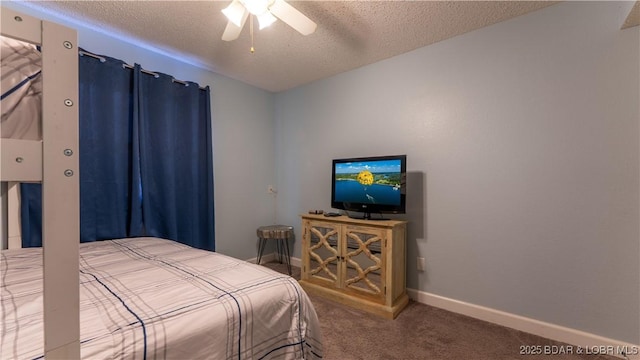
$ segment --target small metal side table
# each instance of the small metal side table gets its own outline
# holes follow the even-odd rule
[[[270,225],[268,226],[262,226],[257,229],[257,235],[259,239],[257,263],[260,264],[266,242],[271,239],[276,240],[276,244],[279,261],[281,264],[284,256],[289,275],[292,274],[288,241],[289,239],[293,239],[294,235],[292,226],[280,225]]]

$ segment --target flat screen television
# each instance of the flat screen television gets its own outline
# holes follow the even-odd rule
[[[331,206],[336,209],[363,213],[361,218],[368,219],[382,219],[383,213],[404,214],[406,209],[406,155],[393,155],[391,156],[383,156],[337,159],[332,160],[332,179]],[[380,217],[372,217],[372,214],[380,214]],[[347,214],[352,217],[359,217],[352,214]]]

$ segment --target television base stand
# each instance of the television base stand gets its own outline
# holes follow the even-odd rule
[[[361,216],[349,214],[347,214],[348,217],[353,219],[366,220],[378,221],[378,220],[382,221],[387,220],[392,220],[387,218],[381,217],[372,217],[372,213],[364,212]]]

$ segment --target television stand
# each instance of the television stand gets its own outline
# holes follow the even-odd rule
[[[302,214],[302,254],[301,278],[299,282],[308,293],[321,296],[390,319],[395,318],[408,302],[408,296],[406,290],[406,221],[396,220],[374,221],[350,218],[345,216],[327,218],[322,215]]]

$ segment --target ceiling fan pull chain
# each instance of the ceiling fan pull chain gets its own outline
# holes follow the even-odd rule
[[[253,54],[255,51],[253,44],[254,46],[254,40],[253,21],[254,17],[252,14],[250,17],[250,31],[251,43],[250,52]]]

